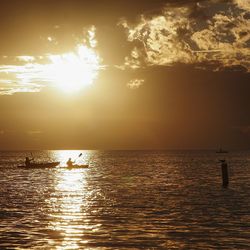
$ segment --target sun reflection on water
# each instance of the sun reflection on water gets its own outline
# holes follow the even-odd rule
[[[58,249],[79,249],[79,244],[87,244],[88,242],[84,237],[85,234],[90,231],[94,231],[98,230],[98,225],[93,226],[89,224],[88,212],[91,192],[88,188],[88,183],[86,179],[88,173],[86,169],[78,169],[70,170],[57,168],[55,175],[55,189],[48,201],[50,209],[49,214],[51,220],[49,225],[49,229],[60,233],[62,240],[57,248]],[[64,162],[70,157],[79,155],[80,151],[59,151],[57,154],[57,160]],[[89,155],[88,153],[84,153],[83,158],[87,159]]]
[[[77,164],[88,164],[92,156],[93,152],[91,151],[70,150],[62,150],[60,151],[56,151],[55,150],[54,155],[57,161],[58,161],[62,164],[60,165],[66,165],[67,160],[70,158]]]

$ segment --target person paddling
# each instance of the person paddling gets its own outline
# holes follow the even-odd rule
[[[69,168],[72,167],[74,162],[70,159],[72,158],[69,158],[67,162],[67,165]]]
[[[27,157],[25,159],[25,164],[26,166],[30,166],[31,165],[31,161],[35,159],[29,159],[31,158]]]

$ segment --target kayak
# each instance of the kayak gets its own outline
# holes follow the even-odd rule
[[[53,168],[59,165],[61,163],[59,162],[52,162],[50,163],[33,163],[28,166],[25,165],[21,166],[17,166],[20,168],[30,169],[37,168]]]
[[[69,167],[69,166],[63,168],[65,168],[70,170],[73,169],[78,169],[87,168],[90,166],[88,165],[80,165],[74,164],[76,165],[73,165]]]

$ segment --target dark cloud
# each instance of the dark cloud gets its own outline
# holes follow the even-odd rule
[[[125,65],[128,66],[130,62],[132,69],[136,65],[143,62],[149,65],[172,65],[179,62],[193,64],[206,62],[209,64],[216,62],[221,66],[214,69],[216,70],[228,67],[235,67],[239,66],[244,67],[250,72],[250,56],[249,41],[250,39],[249,20],[243,16],[249,11],[246,2],[239,0],[234,1],[203,1],[195,4],[175,5],[166,5],[162,10],[161,14],[150,16],[144,14],[138,22],[134,23],[124,19],[119,23],[126,29],[128,41],[132,43],[136,41],[141,43],[141,46],[135,46],[131,53],[130,57],[125,58]],[[136,58],[134,57],[135,51],[139,54],[146,56]]]

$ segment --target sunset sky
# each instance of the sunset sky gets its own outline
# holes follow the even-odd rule
[[[0,5],[0,122],[0,149],[166,149],[215,149],[221,147],[228,149],[250,149],[250,0],[205,1],[179,0],[124,1],[118,0],[1,0]]]

